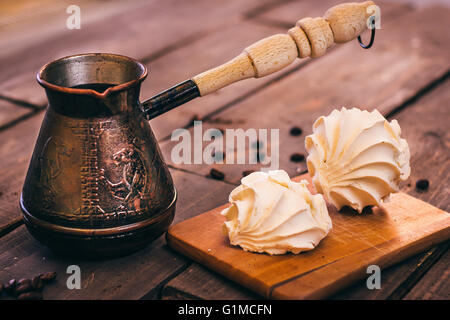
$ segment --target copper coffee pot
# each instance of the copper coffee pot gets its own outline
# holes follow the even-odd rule
[[[177,194],[167,167],[163,160],[155,138],[147,121],[198,96],[203,96],[239,80],[254,77],[263,77],[289,65],[298,57],[319,57],[334,43],[346,42],[358,37],[367,27],[367,21],[375,21],[369,9],[374,2],[369,1],[362,3],[351,3],[339,5],[328,10],[323,18],[303,18],[286,34],[279,34],[262,40],[248,47],[239,55],[227,63],[198,75],[142,103],[139,102],[140,85],[147,75],[146,67],[133,59],[119,55],[99,53],[74,55],[56,60],[44,66],[37,74],[37,80],[45,89],[49,103],[29,167],[20,201],[25,223],[31,234],[49,247],[60,253],[85,255],[94,257],[119,255],[129,253],[144,246],[167,230],[174,217]]]

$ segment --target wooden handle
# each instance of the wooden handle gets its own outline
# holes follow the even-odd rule
[[[195,82],[202,96],[206,95],[237,81],[253,77],[260,78],[282,69],[292,63],[297,57],[304,58],[309,56],[313,58],[322,56],[333,43],[343,43],[354,39],[367,28],[367,21],[371,14],[367,12],[368,7],[375,4],[371,1],[359,3],[346,3],[329,8],[323,17],[302,19],[297,22],[295,27],[291,28],[287,34],[277,34],[259,41],[248,47],[238,56],[224,64],[195,76],[191,80]]]

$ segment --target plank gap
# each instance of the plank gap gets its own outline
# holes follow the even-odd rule
[[[0,95],[0,99],[3,100],[7,101],[20,107],[23,107],[28,108],[34,110],[41,110],[46,107],[44,106],[46,105],[38,105],[22,100],[10,97],[5,96],[1,94]]]
[[[4,225],[0,226],[0,238],[15,230],[17,228],[23,224],[23,220],[22,217],[17,217],[19,218],[16,218]]]
[[[414,106],[415,103],[423,97],[430,93],[435,89],[446,82],[450,76],[450,70],[447,70],[444,74],[437,78],[418,90],[417,92],[402,103],[388,112],[385,116],[387,119],[391,118],[410,106]]]
[[[448,249],[449,243],[448,241],[432,249],[422,258],[418,264],[416,269],[407,277],[405,281],[396,288],[387,298],[387,300],[398,300],[403,299],[428,271],[444,254]]]
[[[162,292],[167,283],[178,276],[178,275],[182,273],[190,267],[192,263],[191,260],[183,265],[162,281],[150,291],[139,299],[142,300],[161,300],[162,298]]]
[[[180,290],[175,287],[166,285],[163,289],[162,292],[162,300],[205,300],[205,299],[187,292],[183,291]]]
[[[175,51],[181,49],[190,45],[202,39],[216,31],[219,27],[217,27],[207,30],[203,30],[197,33],[195,33],[184,38],[169,44],[161,49],[156,51],[149,55],[143,57],[139,60],[144,64],[147,64]]]
[[[0,126],[0,132],[4,131],[16,125],[21,122],[33,117],[34,116],[40,113],[46,109],[36,109],[17,118],[11,121]]]

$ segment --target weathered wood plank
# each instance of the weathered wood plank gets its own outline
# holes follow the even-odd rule
[[[143,84],[141,97],[144,99],[209,68],[220,64],[236,55],[246,46],[262,38],[278,32],[285,32],[287,27],[271,27],[242,22],[239,17],[229,17],[234,23],[220,21],[205,32],[192,32],[201,39],[191,39],[185,42],[190,45],[175,50],[180,43],[167,44],[167,53],[159,57],[160,51],[165,49],[158,49],[148,55],[144,60],[151,59],[147,64],[150,76]],[[244,81],[222,90],[217,93],[192,102],[187,105],[175,110],[152,121],[152,125],[157,137],[163,138],[170,134],[174,128],[183,127],[194,117],[201,118],[233,101],[241,99],[257,90],[261,90],[267,84],[310,60],[306,59],[298,61],[284,71],[262,79]],[[19,87],[8,90],[10,95],[16,95],[14,90],[19,90],[22,98],[29,96],[38,97],[37,103],[45,103],[44,92],[34,81],[34,74],[39,66],[35,64],[36,69],[31,72],[27,72],[28,81],[25,87]],[[316,9],[310,6],[298,12],[303,15],[320,15]],[[322,1],[323,10],[332,5],[334,1]],[[52,44],[48,50],[53,50],[62,40],[52,40]],[[239,10],[240,14],[253,3],[246,3]],[[119,39],[116,43],[122,51],[122,43]],[[99,31],[89,37],[99,37]],[[64,50],[71,50],[73,44],[67,46]],[[189,64],[180,65],[189,58]],[[390,5],[387,5],[387,10],[390,11]],[[224,41],[224,39],[232,39],[232,41]],[[27,80],[23,76],[21,81]],[[221,46],[216,45],[221,42]]]
[[[408,275],[414,270],[414,266],[417,265],[417,261],[424,257],[419,255],[418,257],[412,259],[408,266],[401,268],[402,264],[393,268],[389,269],[383,272],[390,272],[396,268],[398,268],[397,272],[391,272],[393,273],[386,276],[387,279],[392,280],[392,288],[386,288],[386,291],[382,294],[379,295],[380,298],[384,298],[390,295],[395,288],[401,283],[402,279],[404,280],[407,275]],[[417,137],[410,137],[412,132],[407,129],[414,128],[414,132],[419,135],[421,134],[426,137],[431,133],[426,134],[427,131],[430,131],[425,127],[419,127],[418,129],[417,119],[421,119],[421,115],[416,114],[415,116],[411,116],[411,120],[409,121],[403,119],[399,119],[400,123],[402,126],[403,132],[408,140],[412,139],[415,146],[415,141],[417,141]],[[410,180],[411,186],[405,185],[403,190],[413,195],[431,203],[443,209],[447,210],[448,206],[448,203],[444,203],[441,201],[435,201],[437,195],[432,191],[428,194],[418,194],[414,189],[415,178],[415,174],[413,170],[413,174]],[[413,152],[412,166],[422,168],[432,168],[427,160],[431,160],[428,153],[422,148],[422,153],[412,147],[414,151]],[[358,291],[357,289],[353,288],[349,290],[347,295],[345,295],[345,298],[353,298],[351,297],[357,298],[361,297],[372,298],[376,298],[376,294],[380,291],[370,293],[366,292],[368,291],[364,283],[358,287],[363,291]],[[192,282],[189,286],[189,282],[184,283],[182,287],[176,277],[175,279],[168,283],[167,286],[172,286],[171,290],[177,290],[178,287],[180,292],[190,287],[192,291],[194,286]],[[371,99],[375,98],[377,94],[380,90],[381,86],[374,91],[365,89],[360,91],[365,95],[367,99]],[[428,121],[420,122],[420,125],[429,125],[433,126],[436,130],[436,124],[435,126],[436,119],[445,119],[446,117],[442,114],[437,114],[435,120],[428,119]],[[433,19],[433,14],[428,11],[424,16],[428,17],[426,22],[422,22],[422,26],[425,25],[424,29],[432,30],[432,26],[425,26],[430,23]],[[205,275],[203,278],[205,282],[209,282],[212,287],[215,285],[216,279],[215,281],[216,276],[212,273],[208,277],[207,279]],[[401,33],[400,28],[401,30],[401,25],[406,24],[407,21],[411,21],[410,15],[409,18],[403,17],[401,21],[397,20],[397,24],[400,24],[398,31],[399,34]],[[391,108],[395,109],[397,103],[401,104],[401,101],[409,95],[404,95],[403,99],[401,99],[395,103],[392,100],[389,108],[384,109],[385,112]],[[393,39],[383,39],[383,44],[379,44],[377,41],[374,48],[375,49],[377,45],[381,45],[383,47],[383,51],[392,40]],[[331,96],[334,99],[330,101],[330,105],[336,100],[336,96],[341,97],[338,94],[338,90],[334,89],[328,89],[332,91]],[[351,91],[350,96],[357,90],[352,90],[353,82],[349,84],[348,81],[348,76],[344,79],[347,80],[346,86],[348,86],[348,89],[345,94],[348,94],[348,91]],[[402,89],[408,83],[407,79],[402,79],[398,85],[397,89],[398,88]],[[276,116],[274,116],[272,112],[270,115],[266,117],[275,123],[278,123],[279,121]],[[261,110],[261,108],[264,104],[262,98],[256,102],[252,103],[256,106]],[[392,80],[396,77],[394,75],[390,75],[393,77],[389,77],[391,81],[385,82],[384,86],[388,86],[392,85],[397,86],[397,84],[391,84]],[[442,91],[444,91],[447,89],[442,89],[441,93],[433,93],[432,97],[436,95],[438,100],[443,99],[442,95]],[[207,295],[203,295],[195,289],[196,294],[195,295],[201,298],[207,299]],[[250,119],[254,117],[258,113],[253,110],[255,109],[251,109],[251,111],[246,110],[247,113],[253,115]],[[305,76],[304,72],[309,68],[313,69],[317,65],[311,65],[302,70],[302,75]],[[440,55],[439,51],[441,47],[439,45],[434,49],[435,55]],[[419,20],[421,19],[420,16],[422,14],[414,13],[412,16]],[[427,36],[428,38],[429,31],[426,31],[420,36],[425,39]],[[293,150],[293,147],[288,145],[280,150]],[[318,97],[322,97],[327,94],[327,90],[325,88],[321,95],[317,94]],[[225,119],[230,121],[230,117],[233,121],[238,115],[232,115]],[[281,88],[277,93],[279,95],[273,94],[274,97],[278,97],[282,95]],[[224,297],[226,297],[225,290],[219,285],[216,286],[224,293]],[[372,79],[375,77],[369,73],[365,75],[367,75],[367,79]],[[285,138],[282,137],[280,138],[284,140],[291,139],[292,142],[293,137],[288,137],[287,134]],[[402,44],[405,46],[405,50],[409,50],[411,46],[407,44]],[[436,162],[434,168],[439,167],[443,164],[441,160],[438,165]],[[306,123],[310,122],[309,123],[309,128],[312,123],[312,119],[307,119]],[[440,190],[443,186],[439,183],[436,190]],[[447,63],[444,68],[440,71],[444,73],[447,67],[448,69]],[[271,101],[269,95],[265,96],[266,101]],[[356,64],[355,58],[355,54],[353,54],[351,58]],[[259,116],[261,118],[265,116],[265,111],[260,111],[263,115]],[[438,154],[443,152],[442,148],[435,152]],[[434,77],[429,77],[427,81],[433,81]],[[394,116],[397,118],[401,116],[400,115],[409,113],[402,112],[398,116]],[[426,139],[420,144],[427,145]],[[366,80],[367,86],[370,86],[371,82]],[[412,93],[413,95],[414,89],[409,89],[411,95]],[[445,112],[445,108],[440,108],[441,112]],[[294,174],[294,170],[292,168],[290,174],[292,175]],[[324,56],[323,60],[330,59],[330,58]],[[398,35],[394,35],[394,39],[398,39]],[[264,96],[268,90],[260,94]],[[436,179],[440,179],[439,175],[435,175]],[[445,123],[441,130],[445,130],[446,126],[445,127]],[[439,71],[434,75],[439,77]],[[423,110],[429,110],[427,105]],[[206,168],[202,173],[206,174],[207,170]],[[337,73],[335,68],[335,74],[339,75],[339,70]],[[414,71],[407,76],[410,76],[415,73]],[[416,90],[420,89],[420,86],[416,86]],[[251,124],[256,123],[260,123],[256,120]],[[417,172],[424,172],[420,169],[418,169]],[[443,181],[445,184],[446,179],[443,179],[439,181]],[[436,109],[440,105],[436,103]],[[188,281],[189,277],[185,277],[186,281]],[[344,100],[346,95],[342,94]],[[284,107],[286,108],[282,110],[288,110],[288,107]],[[430,169],[430,174],[434,171]],[[235,174],[237,178],[239,172]],[[195,168],[202,172],[198,167]],[[365,82],[360,79],[359,82]],[[432,114],[432,112],[428,112],[427,114]],[[291,122],[291,126],[292,125],[296,124]],[[284,165],[280,166],[285,169]],[[433,11],[438,9],[430,9]],[[337,53],[333,53],[333,55],[337,55]],[[403,121],[407,121],[404,125]],[[399,75],[403,74],[400,71]],[[302,137],[298,140],[302,140],[303,136]],[[395,65],[399,63],[399,62],[393,64]],[[391,26],[395,28],[395,25]],[[400,57],[399,60],[403,60]],[[381,70],[380,73],[384,73]],[[421,85],[423,85],[427,82],[425,82]],[[240,112],[243,114],[246,112]],[[233,170],[237,170],[234,167]],[[188,294],[191,291],[187,291]],[[364,293],[366,295],[360,295]],[[393,32],[390,30],[392,35]],[[442,138],[436,139],[441,140]],[[378,63],[378,68],[380,65]],[[355,81],[355,86],[357,83]],[[286,127],[286,132],[288,129]],[[446,193],[441,193],[444,195]],[[183,275],[182,273],[179,277]],[[395,281],[397,279],[400,281]],[[290,76],[294,77],[295,75]],[[442,104],[445,105],[445,102]],[[192,274],[190,277],[193,277]],[[405,277],[402,277],[403,274]],[[335,297],[339,298],[340,296]],[[374,104],[375,106],[378,104]],[[445,148],[445,144],[443,147]],[[178,293],[178,297],[180,296]],[[290,86],[293,87],[293,85]],[[416,154],[419,153],[419,155]],[[288,80],[283,80],[286,81]],[[407,110],[410,108],[406,109]],[[420,146],[419,149],[420,151]],[[326,73],[322,71],[324,73]]]
[[[19,123],[13,127],[1,132],[0,137],[0,154],[2,159],[0,169],[0,226],[8,223],[16,218],[21,216],[19,205],[19,198],[29,162],[44,114],[44,111],[29,119]]]
[[[78,30],[69,30],[65,28],[65,20],[68,16],[65,11],[58,11],[60,22],[59,31],[49,37],[44,33],[39,34],[40,42],[31,42],[29,46],[23,47],[5,56],[0,56],[0,67],[3,71],[0,75],[0,93],[10,97],[19,98],[40,105],[45,101],[44,93],[35,83],[35,75],[38,69],[44,64],[59,57],[82,52],[112,52],[125,55],[144,60],[154,54],[172,50],[184,42],[191,43],[194,37],[218,26],[228,23],[234,23],[239,20],[243,12],[262,3],[256,0],[248,0],[244,2],[239,0],[224,1],[219,4],[206,0],[181,1],[171,0],[162,2],[153,0],[133,5],[129,8],[124,5],[122,12],[111,11],[109,16],[100,15],[103,19],[88,21]],[[82,11],[91,14],[100,12],[109,6],[86,6],[79,4]]]
[[[29,108],[18,106],[12,103],[7,101],[0,98],[0,129],[6,126],[19,120],[25,116],[33,113],[34,111],[35,110]]]
[[[69,15],[66,11],[69,6],[74,4],[80,7],[81,11],[81,27],[87,24],[104,19],[108,17],[127,12],[145,4],[149,0],[132,0],[125,2],[118,0],[110,0],[106,3],[102,0],[79,0],[75,3],[69,0],[44,0],[40,1],[28,0],[5,0],[0,2],[0,20],[1,34],[9,36],[0,36],[0,46],[2,49],[0,53],[0,57],[4,57],[18,51],[23,50],[44,40],[52,37],[61,32],[68,32],[66,22]]]
[[[167,284],[164,287],[162,291],[162,299],[170,300],[177,299],[198,299],[219,300],[223,299],[230,300],[240,300],[259,299],[260,297],[247,289],[229,281],[218,274],[214,273],[203,267],[195,263],[194,263]]]
[[[365,109],[376,108],[386,114],[412,97],[416,92],[444,74],[450,66],[450,50],[443,49],[449,46],[450,36],[433,32],[434,29],[442,28],[442,22],[447,20],[450,28],[450,9],[431,8],[404,15],[385,24],[372,50],[361,50],[356,42],[326,55],[275,83],[261,92],[224,110],[203,123],[203,132],[209,128],[236,129],[278,128],[279,132],[280,167],[286,170],[292,176],[305,169],[305,162],[296,163],[289,161],[293,152],[305,153],[303,136],[293,137],[288,133],[292,126],[302,127],[305,135],[310,133],[313,121],[321,115],[327,114],[333,109],[342,106],[358,106]],[[258,168],[262,165],[223,165],[217,164],[213,166],[225,172],[225,180],[238,184],[244,170]],[[177,165],[177,166],[207,175],[210,169],[209,165]],[[162,147],[166,159],[170,159],[171,150],[179,141],[162,143]],[[228,156],[233,155],[237,150],[225,150]],[[255,151],[248,148],[248,143],[244,154]],[[403,36],[407,28],[409,37]]]
[[[295,24],[296,20],[285,25],[258,23],[257,17],[253,13],[247,16],[250,20],[236,24],[227,24],[220,28],[220,32],[215,32],[197,41],[188,47],[170,53],[155,61],[150,62],[147,66],[150,71],[150,77],[143,84],[143,94],[149,96],[203,71],[229,60],[241,52],[243,48],[258,40],[276,33],[284,33]],[[262,90],[271,83],[283,78],[303,65],[315,61],[308,59],[300,59],[282,71],[260,79],[252,79],[236,83],[215,93],[193,101],[152,121],[152,125],[158,137],[164,139],[176,128],[184,127],[192,118],[201,119],[210,114],[230,105],[235,104],[258,91]],[[336,0],[328,0],[318,3],[311,1],[289,1],[283,7],[292,6],[291,14],[295,14],[299,18],[309,16],[321,16],[330,7],[336,4]],[[402,7],[405,11],[410,10],[408,6],[388,3],[383,3],[384,9],[387,13],[396,12]],[[178,62],[183,61],[188,57],[191,63],[180,68]],[[273,10],[284,4],[280,2],[278,6],[272,6]],[[264,29],[257,28],[264,25]],[[386,21],[392,18],[391,14]],[[158,69],[163,65],[163,70]],[[342,45],[335,47],[339,49]]]
[[[322,16],[330,6],[341,4],[344,1],[336,0],[331,0],[329,4],[321,1],[295,1],[283,4],[272,9],[261,13],[255,17],[255,21],[265,24],[281,26],[288,26],[296,23],[301,17],[297,14],[307,11],[312,12],[309,16]],[[382,1],[374,1],[381,9],[381,18],[382,28],[385,19],[387,21],[393,17],[403,14],[413,9],[413,7],[410,1],[394,1],[384,0]]]
[[[103,261],[85,261],[74,259],[57,257],[46,248],[29,235],[24,226],[20,227],[1,238],[0,249],[0,283],[4,283],[12,278],[19,278],[30,277],[46,271],[57,271],[59,275],[57,283],[47,288],[44,293],[46,299],[138,299],[144,296],[148,298],[156,298],[158,294],[158,286],[163,280],[187,266],[185,259],[164,246],[164,236],[158,239],[146,248],[127,257]],[[206,210],[215,206],[217,201],[225,201],[226,196],[231,190],[232,186],[218,181],[212,181],[205,183],[204,178],[198,179],[194,175],[176,170],[171,170],[175,184],[179,191],[179,196],[175,221],[183,220],[196,214],[200,211]],[[82,290],[68,290],[65,286],[67,266],[72,264],[80,265],[82,273]]]
[[[419,299],[424,300],[450,300],[450,250],[447,250],[443,256],[425,275],[404,298],[408,300],[414,299],[415,300]]]

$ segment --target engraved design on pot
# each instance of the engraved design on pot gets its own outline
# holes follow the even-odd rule
[[[105,176],[105,170],[100,168],[100,179],[106,183],[109,192],[112,197],[120,201],[120,204],[117,210],[136,210],[136,207],[140,207],[141,202],[145,197],[145,192],[147,185],[147,174],[143,158],[139,149],[135,146],[128,146],[121,149],[113,154],[113,158],[114,164],[122,169],[122,174],[121,179],[117,182],[113,182]]]
[[[50,136],[46,141],[39,156],[39,179],[38,181],[39,185],[43,190],[43,208],[51,208],[54,201],[55,196],[58,191],[54,184],[55,183],[55,179],[59,177],[63,171],[65,158],[69,158],[73,152],[73,148],[70,148],[65,144]]]

